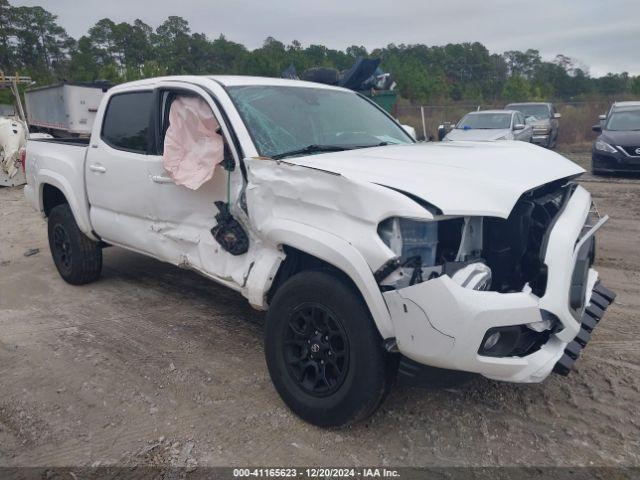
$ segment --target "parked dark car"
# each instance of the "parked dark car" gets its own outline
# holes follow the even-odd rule
[[[603,121],[591,128],[600,134],[593,144],[592,153],[592,172],[597,175],[611,173],[640,172],[640,101],[620,102],[614,103]]]
[[[522,112],[527,119],[527,123],[533,127],[533,133],[532,142],[547,148],[551,148],[555,147],[558,136],[559,124],[558,119],[562,116],[557,111],[553,104],[544,102],[528,102],[526,103],[512,103],[505,106],[505,110],[516,110]]]

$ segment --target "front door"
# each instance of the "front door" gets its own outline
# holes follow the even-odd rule
[[[213,177],[194,190],[174,183],[163,166],[162,158],[165,134],[168,127],[169,112],[174,98],[178,95],[197,95],[206,102],[220,126],[220,133],[228,140],[228,130],[216,105],[209,94],[198,87],[191,85],[182,85],[178,87],[173,84],[159,85],[156,94],[156,124],[154,128],[157,133],[156,154],[150,157],[156,160],[150,165],[152,181],[150,193],[154,199],[152,210],[153,223],[151,228],[155,243],[158,249],[157,256],[169,262],[200,271],[232,287],[238,288],[244,284],[251,262],[253,261],[254,245],[250,241],[248,253],[236,256],[232,255],[221,247],[212,236],[211,229],[217,224],[216,215],[218,211],[215,205],[216,201],[229,202],[234,205],[244,183],[237,156],[232,147],[228,149],[234,169],[228,172],[221,164],[216,165]],[[235,209],[236,218],[242,217],[242,211]]]

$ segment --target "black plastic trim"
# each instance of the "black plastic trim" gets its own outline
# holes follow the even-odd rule
[[[553,372],[565,376],[569,374],[575,362],[578,358],[591,339],[591,335],[608,306],[612,303],[616,296],[616,294],[598,282],[594,287],[592,291],[591,304],[584,312],[582,317],[581,328],[576,336],[566,347],[562,356],[558,362],[554,365]],[[601,307],[595,306],[594,296],[602,303]]]
[[[558,220],[562,215],[566,208],[574,192],[578,185],[574,183],[568,183],[565,190],[563,199],[560,207],[558,211],[547,227],[547,229],[543,237],[542,242],[540,249],[540,261],[544,263],[548,246],[549,240],[551,233],[555,226]]]
[[[417,203],[435,216],[442,215],[443,211],[438,207],[417,196],[413,194],[397,188],[392,187],[382,184],[375,184],[384,187],[402,194]]]
[[[398,367],[397,379],[399,384],[409,386],[432,389],[439,388],[454,387],[463,384],[477,376],[477,374],[470,372],[456,370],[444,369],[421,364],[401,355]]]

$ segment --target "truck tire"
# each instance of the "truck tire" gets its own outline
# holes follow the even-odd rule
[[[317,426],[328,427],[344,426],[366,418],[374,412],[382,402],[395,378],[397,360],[384,350],[381,338],[362,299],[347,282],[329,272],[314,270],[300,272],[289,279],[278,289],[267,313],[265,335],[265,356],[270,376],[280,396],[293,412],[305,420]]]
[[[68,283],[75,285],[87,284],[99,278],[102,266],[102,248],[98,242],[93,241],[83,234],[77,225],[72,212],[68,204],[61,204],[52,209],[48,218],[48,240],[54,263],[61,277]]]

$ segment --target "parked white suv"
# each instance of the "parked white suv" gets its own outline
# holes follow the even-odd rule
[[[307,421],[324,426],[343,425],[370,415],[380,404],[397,375],[417,381],[442,373],[449,379],[452,370],[480,374],[493,379],[515,382],[540,382],[554,370],[566,374],[614,295],[600,284],[593,268],[594,234],[607,218],[594,218],[590,194],[574,181],[584,170],[558,154],[521,142],[416,144],[392,117],[364,97],[345,89],[299,81],[233,76],[207,77],[187,76],[146,79],[111,88],[101,103],[90,140],[44,140],[27,142],[25,195],[47,219],[52,257],[64,281],[82,285],[100,277],[103,246],[116,245],[191,269],[242,293],[255,308],[266,310],[265,357],[275,387],[290,408]],[[225,151],[211,177],[195,190],[178,184],[164,166],[165,137],[176,98],[196,98],[218,122]],[[190,131],[186,119],[181,131],[194,141],[211,135],[211,131]]]

